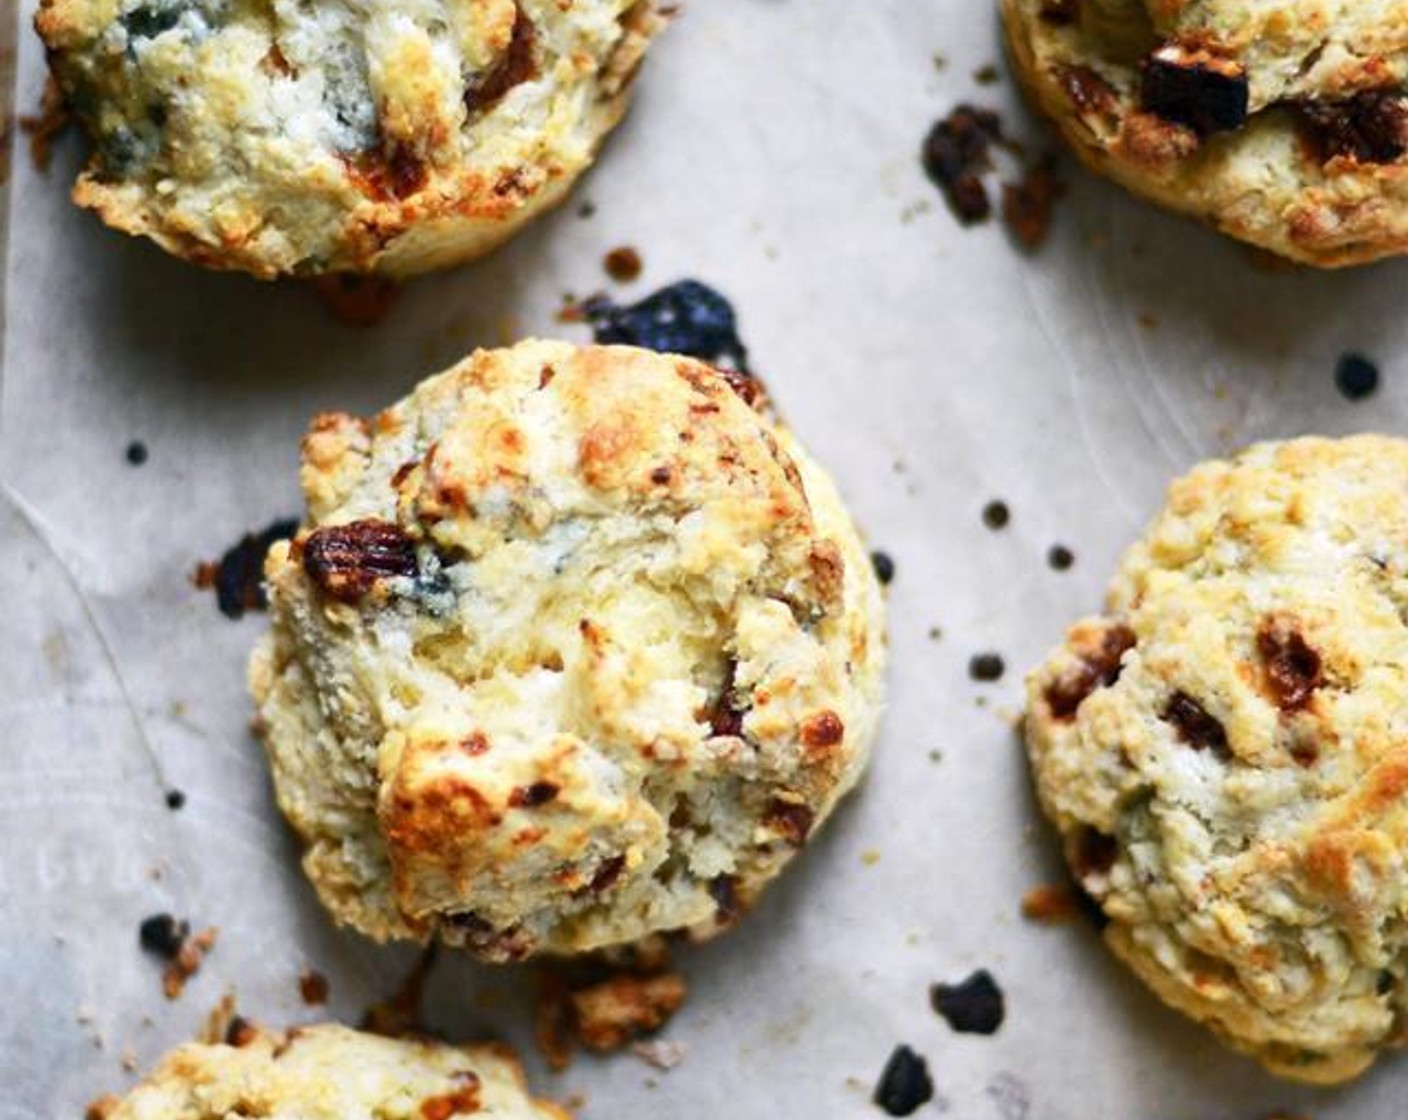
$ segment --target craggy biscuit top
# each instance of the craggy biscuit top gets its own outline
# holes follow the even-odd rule
[[[1166,508],[1122,562],[1104,616],[1075,624],[1062,647],[1029,678],[1028,741],[1041,803],[1061,832],[1075,874],[1108,914],[1107,941],[1161,997],[1283,1075],[1326,1083],[1354,1076],[1384,1047],[1400,1041],[1408,995],[1408,476],[1408,442],[1375,436],[1257,445],[1233,460],[1206,463],[1171,486]]]
[[[724,925],[792,855],[860,774],[877,717],[883,647],[879,593],[867,556],[829,480],[766,415],[754,381],[682,358],[626,348],[532,342],[474,355],[369,422],[341,414],[321,417],[305,439],[303,481],[310,517],[294,541],[274,546],[268,561],[273,633],[253,659],[252,678],[281,805],[308,845],[304,864],[334,915],[377,937],[438,935],[494,959],[631,942],[656,930]]]
[[[231,1117],[267,1117],[273,1120],[447,1120],[452,1116],[490,1116],[513,1120],[567,1120],[567,1114],[556,1106],[530,1098],[518,1063],[506,1049],[494,1046],[457,1046],[423,1040],[394,1040],[330,1024],[273,1032],[245,1026],[226,1044],[187,1044],[170,1053],[146,1079],[121,1100],[90,1109],[108,1120],[227,1120]]]
[[[560,198],[624,108],[624,93],[659,19],[650,0],[338,0],[253,2],[249,0],[42,0],[36,23],[64,93],[94,139],[93,158],[75,188],[75,200],[124,232],[149,236],[173,253],[212,267],[239,268],[261,276],[376,270],[397,274],[440,266],[488,250],[539,209]]]
[[[1330,3],[1325,0],[1001,0],[1017,69],[1041,106],[1055,119],[1076,150],[1094,169],[1167,206],[1209,219],[1227,233],[1296,260],[1326,266],[1357,263],[1408,249],[1408,2]]]

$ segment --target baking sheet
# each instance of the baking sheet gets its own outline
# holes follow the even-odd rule
[[[684,1063],[664,1074],[627,1053],[547,1075],[532,1052],[527,973],[443,960],[432,982],[429,1021],[459,1038],[492,1032],[520,1043],[545,1093],[586,1097],[581,1116],[880,1116],[867,1099],[891,1048],[904,1041],[928,1057],[943,1108],[968,1120],[1255,1120],[1280,1107],[1327,1119],[1401,1117],[1408,1061],[1388,1059],[1357,1085],[1330,1094],[1277,1083],[1157,1005],[1080,926],[1041,928],[1018,917],[1020,894],[1058,876],[1049,836],[1037,823],[1013,729],[1020,677],[1077,614],[1095,607],[1118,552],[1155,508],[1168,477],[1199,459],[1262,437],[1402,428],[1408,396],[1399,368],[1408,346],[1401,263],[1335,276],[1263,269],[1216,236],[1143,207],[1065,166],[1070,188],[1045,251],[1025,258],[994,228],[960,230],[920,172],[916,149],[930,124],[963,98],[995,106],[1029,140],[1042,133],[1017,107],[1010,81],[979,85],[973,73],[1000,56],[988,0],[694,0],[649,59],[633,113],[567,207],[482,264],[412,283],[385,322],[366,330],[335,323],[310,291],[200,272],[108,231],[66,202],[80,147],[70,136],[45,175],[17,150],[9,189],[0,502],[0,727],[0,988],[0,1120],[80,1116],[83,1105],[194,1032],[219,995],[233,987],[246,1014],[275,1025],[318,1018],[296,995],[297,974],[312,965],[331,978],[331,1013],[350,1020],[396,985],[414,956],[330,928],[299,872],[248,726],[243,660],[264,619],[225,620],[187,576],[246,531],[298,510],[296,441],[317,409],[375,410],[472,348],[537,333],[586,340],[586,330],[554,320],[564,294],[604,289],[603,252],[630,243],[647,265],[624,299],[687,275],[715,284],[735,302],[754,361],[788,419],[837,478],[874,543],[894,556],[890,706],[870,782],[738,931],[683,960],[694,991],[664,1035],[689,1046]],[[179,1002],[162,999],[157,968],[135,943],[139,919],[161,909],[221,928],[219,945]],[[992,1038],[954,1035],[927,1007],[927,985],[989,967],[1008,994],[1008,1023]],[[1333,362],[1347,348],[1375,356],[1387,374],[1376,397],[1350,405],[1333,388]],[[38,105],[43,61],[22,3],[17,105]],[[969,681],[969,656],[1000,651],[1009,671],[997,685]],[[979,511],[993,497],[1009,503],[1013,521],[1002,533],[984,529]],[[1058,541],[1077,553],[1072,571],[1050,571],[1044,553]],[[151,450],[141,468],[123,459],[134,438]],[[164,806],[167,786],[187,793],[181,812]]]

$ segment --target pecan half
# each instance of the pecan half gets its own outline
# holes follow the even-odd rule
[[[399,527],[387,522],[368,519],[316,530],[303,543],[302,556],[305,570],[324,593],[342,602],[353,603],[368,593],[380,579],[395,577],[414,577],[419,572],[413,543]]]

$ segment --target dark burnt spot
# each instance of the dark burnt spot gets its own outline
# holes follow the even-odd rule
[[[1080,11],[1079,0],[1043,0],[1039,12],[1039,18],[1044,22],[1053,26],[1067,26],[1077,23],[1080,17]]]
[[[537,33],[533,20],[518,6],[509,45],[493,67],[468,89],[465,96],[465,104],[470,113],[484,112],[493,107],[511,90],[524,82],[533,80],[537,75],[536,47]]]
[[[1303,768],[1308,768],[1316,764],[1319,758],[1319,748],[1313,741],[1297,740],[1290,745],[1289,752],[1295,763]]]
[[[800,847],[804,845],[814,823],[815,813],[807,805],[775,797],[769,804],[763,819],[763,825],[795,847]]]
[[[763,395],[762,383],[753,375],[741,370],[725,367],[716,370],[733,391],[750,407],[756,407]]]
[[[722,926],[736,922],[742,913],[742,903],[737,890],[737,881],[734,876],[725,874],[714,877],[708,884],[708,891],[715,905],[715,913],[716,923]]]
[[[1257,635],[1257,648],[1262,660],[1265,685],[1275,704],[1284,711],[1298,711],[1308,704],[1314,692],[1323,682],[1323,668],[1320,656],[1293,625],[1284,619],[1273,617],[1264,621]]]
[[[186,794],[180,789],[173,788],[167,791],[164,798],[166,806],[173,811],[177,811],[183,808],[186,802]]]
[[[1170,43],[1157,48],[1144,62],[1141,83],[1141,99],[1144,107],[1162,119],[1185,126],[1202,135],[1237,129],[1247,121],[1249,102],[1249,85],[1245,69],[1241,64],[1205,46]]]
[[[508,803],[512,808],[535,808],[553,801],[559,794],[560,788],[557,784],[547,781],[538,781],[528,785],[516,787],[510,792]]]
[[[593,876],[589,884],[589,890],[593,893],[599,893],[612,887],[619,879],[625,867],[626,860],[624,855],[617,855],[609,858],[602,862]]]
[[[988,529],[996,531],[1003,529],[1010,523],[1011,515],[1010,509],[1004,501],[995,499],[985,504],[981,515],[983,523]]]
[[[223,1040],[226,1045],[239,1048],[247,1045],[257,1037],[257,1030],[250,1022],[241,1016],[235,1015],[230,1020],[224,1033]]]
[[[257,533],[247,533],[234,545],[224,552],[218,562],[199,564],[192,580],[198,588],[215,590],[217,606],[221,613],[231,619],[238,619],[248,611],[263,610],[268,606],[263,581],[263,565],[268,549],[277,541],[290,538],[297,531],[298,523],[292,519],[281,519],[273,522]]]
[[[1047,554],[1047,564],[1053,571],[1067,571],[1072,568],[1075,562],[1075,556],[1071,549],[1063,545],[1057,544],[1051,546]]]
[[[1111,870],[1119,857],[1120,849],[1118,840],[1114,837],[1089,826],[1082,828],[1071,844],[1071,864],[1078,879],[1083,880],[1087,877],[1105,875]]]
[[[987,218],[991,212],[991,203],[981,178],[982,173],[991,167],[990,146],[1002,138],[1001,122],[995,112],[962,103],[931,128],[922,145],[921,162],[926,173],[944,195],[951,209],[964,225],[974,224]]]
[[[1172,725],[1179,738],[1188,745],[1199,751],[1210,749],[1221,758],[1231,758],[1225,727],[1205,710],[1200,703],[1184,692],[1178,690],[1170,697],[1161,714],[1162,719]]]
[[[1077,664],[1069,668],[1047,686],[1045,699],[1053,717],[1062,720],[1072,718],[1085,700],[1097,689],[1112,685],[1119,679],[1123,655],[1136,644],[1136,636],[1127,626],[1113,625],[1106,631],[1098,648],[1081,652]]]
[[[386,166],[387,187],[391,194],[398,199],[404,199],[414,194],[424,186],[428,178],[428,170],[424,161],[411,149],[403,145],[395,145],[387,155]]]
[[[147,462],[149,455],[147,446],[141,440],[134,440],[128,444],[125,453],[125,458],[129,465],[140,466]]]
[[[341,602],[354,603],[369,592],[380,580],[397,577],[416,577],[418,570],[414,544],[397,525],[380,520],[368,519],[314,531],[304,543],[302,552],[304,569],[324,593]]]
[[[1005,997],[991,973],[984,969],[975,972],[957,984],[936,983],[930,987],[931,1006],[956,1032],[989,1035],[996,1033],[1005,1019]]]
[[[888,586],[894,579],[896,572],[895,562],[889,554],[881,550],[871,552],[872,565],[878,582],[883,586]]]
[[[1334,101],[1306,101],[1298,105],[1304,133],[1316,158],[1322,163],[1337,158],[1351,159],[1360,163],[1379,164],[1395,162],[1408,150],[1408,96],[1394,90],[1373,90],[1360,92],[1346,99]]]
[[[1119,96],[1115,88],[1104,77],[1090,67],[1064,64],[1054,68],[1053,74],[1058,84],[1072,105],[1081,113],[1112,117],[1117,114],[1119,107]]]
[[[329,981],[325,975],[314,969],[306,969],[299,975],[298,986],[299,994],[302,1001],[309,1006],[319,1006],[325,1004],[329,998],[330,988]]]
[[[934,1086],[925,1059],[906,1045],[898,1045],[886,1063],[873,1095],[873,1102],[890,1115],[896,1117],[909,1116],[934,1097]]]
[[[1351,352],[1341,355],[1336,364],[1335,375],[1335,383],[1338,390],[1347,400],[1356,401],[1362,400],[1374,394],[1378,387],[1380,379],[1380,371],[1375,363],[1361,354]]]
[[[712,736],[725,736],[742,737],[744,711],[736,706],[735,685],[737,662],[730,657],[725,666],[724,677],[718,697],[710,709],[708,718]]]

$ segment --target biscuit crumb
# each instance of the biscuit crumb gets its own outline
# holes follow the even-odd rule
[[[311,280],[312,287],[333,317],[343,324],[356,327],[369,327],[378,324],[388,316],[401,291],[395,282],[380,276],[345,273],[334,273]]]
[[[607,253],[603,262],[604,269],[610,278],[620,283],[630,282],[638,279],[643,270],[643,262],[640,254],[634,247],[622,246],[614,249]]]
[[[573,1049],[578,1046],[599,1052],[615,1051],[635,1042],[639,1036],[661,1028],[683,1004],[687,994],[687,983],[679,973],[667,970],[668,960],[653,952],[629,960],[625,966],[601,958],[541,969],[538,1006],[537,1047],[551,1069],[562,1070],[570,1064]],[[668,1069],[683,1057],[683,1043],[660,1043],[635,1052],[659,1068]]]
[[[311,968],[303,971],[299,976],[298,987],[300,996],[304,1003],[310,1006],[315,1006],[325,1004],[329,996],[329,983],[326,977],[320,972]]]
[[[40,106],[36,114],[20,116],[18,120],[19,126],[28,138],[31,156],[34,165],[41,173],[47,171],[52,161],[53,146],[58,137],[69,127],[73,119],[62,91],[51,74],[46,80],[41,96]]]

